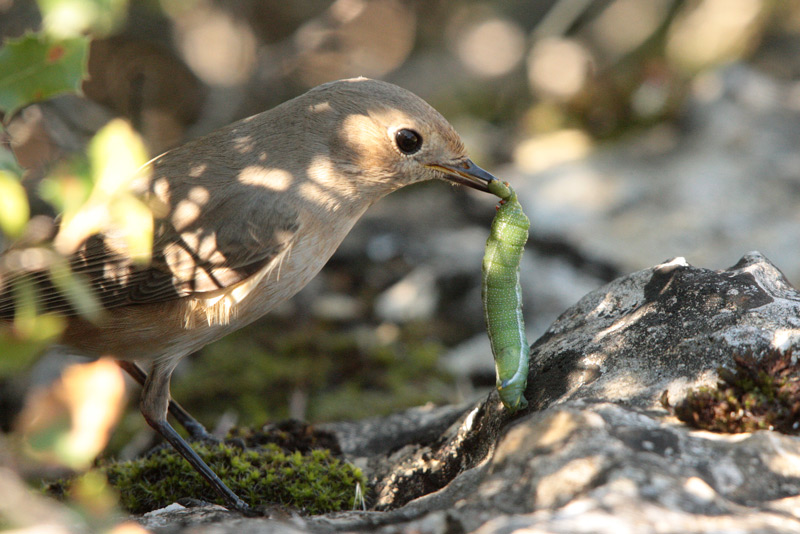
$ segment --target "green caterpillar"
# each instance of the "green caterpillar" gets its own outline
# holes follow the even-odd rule
[[[527,241],[530,222],[518,201],[516,194],[509,184],[494,179],[488,185],[490,192],[501,198],[486,245],[482,266],[482,298],[487,329],[496,365],[497,387],[500,398],[506,408],[512,413],[527,406],[527,401],[523,395],[526,387],[529,364],[529,349],[524,328],[519,271],[523,248]]]

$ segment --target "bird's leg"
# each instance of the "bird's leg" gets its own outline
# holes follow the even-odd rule
[[[189,434],[192,440],[196,440],[216,442],[220,440],[207,431],[205,427],[190,414],[178,403],[170,398],[168,410],[169,412]],[[117,360],[118,365],[143,387],[147,378],[145,371],[136,363],[132,362]]]
[[[201,458],[167,421],[167,415],[169,404],[169,392],[170,378],[175,365],[175,361],[163,360],[154,362],[151,370],[145,382],[141,400],[141,411],[147,423],[166,439],[217,492],[224,500],[228,506],[243,513],[249,514],[253,511],[241,498],[237,496]]]

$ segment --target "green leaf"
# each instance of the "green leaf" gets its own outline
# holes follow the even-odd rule
[[[26,192],[20,182],[18,176],[10,172],[0,169],[0,230],[7,235],[14,237],[18,236],[22,231],[27,223],[29,218],[29,206]]]
[[[86,36],[62,40],[52,40],[39,35],[29,33],[19,39],[7,40],[0,50],[0,109],[10,116],[19,109],[31,103],[43,100],[65,92],[78,92],[82,80],[86,74],[89,40]]]
[[[102,312],[102,308],[87,279],[72,272],[65,258],[60,261],[56,261],[50,265],[51,281],[58,290],[60,294],[64,296],[80,315],[92,321],[99,320]]]

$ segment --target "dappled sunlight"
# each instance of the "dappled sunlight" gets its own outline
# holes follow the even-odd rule
[[[153,181],[151,186],[153,194],[161,202],[168,203],[170,202],[171,188],[168,180],[163,177],[159,177]]]
[[[327,192],[326,188],[323,187],[318,184],[307,181],[304,181],[298,185],[299,196],[313,204],[319,205],[322,200],[326,198]]]
[[[93,184],[89,197],[78,206],[66,206],[58,233],[53,242],[56,249],[61,255],[67,256],[77,251],[90,235],[108,232],[121,236],[130,257],[136,261],[145,262],[150,259],[153,227],[153,219],[151,209],[131,192],[131,187],[149,170],[141,168],[147,160],[147,153],[141,138],[125,120],[117,119],[108,123],[93,139],[89,147],[89,160],[91,177]],[[56,187],[60,182],[72,180],[68,168],[62,176],[56,175],[49,178]]]
[[[210,193],[207,187],[201,186],[194,186],[189,189],[188,199],[196,204],[201,207],[208,203],[210,197]]]
[[[309,86],[337,79],[361,75],[369,77],[381,77],[401,65],[407,58],[413,47],[416,27],[416,16],[411,6],[398,0],[335,0],[324,14],[303,24],[294,35],[293,42],[299,53],[291,62],[298,76]]]
[[[256,61],[257,40],[251,28],[244,23],[234,20],[232,16],[206,1],[196,1],[190,10],[184,10],[179,17],[175,18],[174,36],[186,62],[196,75],[208,84],[230,87],[242,84],[252,75]]]
[[[330,177],[334,175],[336,172],[335,166],[328,155],[319,154],[314,156],[308,165],[306,174],[307,174],[309,180],[319,184],[322,184],[330,181]]]
[[[762,14],[766,3],[762,0],[703,0],[693,4],[679,16],[670,28],[666,46],[667,57],[676,64],[690,71],[695,71],[725,60],[730,60],[740,56],[753,44],[755,35],[763,21]]]
[[[654,384],[642,383],[641,377],[639,373],[629,371],[625,372],[618,370],[611,376],[604,376],[601,387],[597,388],[596,395],[600,398],[612,401],[619,399],[630,399],[635,397],[640,394],[648,392]]]
[[[310,108],[310,112],[316,114],[323,114],[332,112],[333,109],[328,101],[313,104]]]
[[[673,4],[671,0],[615,0],[588,25],[587,32],[591,37],[593,42],[607,63],[619,61],[626,54],[630,53],[648,40],[663,22]]]
[[[537,92],[546,97],[550,97],[560,100],[567,100],[577,95],[585,86],[589,80],[593,60],[587,48],[579,42],[568,38],[552,37],[543,39],[535,43],[527,59],[528,77],[531,87]]]
[[[685,481],[682,488],[688,493],[703,501],[710,502],[719,497],[719,495],[709,484],[699,477],[695,476],[690,476]]]
[[[654,303],[648,303],[637,308],[633,311],[625,314],[611,324],[609,327],[598,332],[593,340],[598,342],[607,336],[618,332],[624,330],[629,326],[638,325],[643,317],[657,310],[657,305]]]
[[[92,363],[72,365],[63,372],[61,378],[49,387],[34,391],[29,397],[23,410],[18,419],[18,429],[25,438],[29,452],[42,461],[54,462],[75,469],[87,468],[105,446],[111,430],[116,423],[125,401],[125,386],[121,369],[111,359],[101,359]]]
[[[586,132],[576,129],[562,129],[551,133],[547,133],[535,136],[523,141],[514,148],[513,155],[514,161],[518,167],[526,172],[535,173],[568,162],[582,159],[589,155],[594,149],[594,142]]]
[[[382,134],[388,136],[388,132],[384,133],[380,131],[380,125],[399,124],[406,126],[407,118],[402,116],[398,111],[386,108],[369,110],[368,115],[353,113],[344,117],[337,129],[338,136],[346,143],[360,149],[360,156],[366,160],[371,155],[367,152],[372,140],[377,138]]]
[[[800,446],[796,442],[787,440],[780,435],[776,435],[768,431],[765,436],[773,448],[781,454],[770,455],[767,464],[768,468],[774,472],[800,479]]]
[[[537,505],[546,509],[560,506],[574,497],[576,493],[582,493],[586,487],[590,485],[591,481],[600,476],[603,470],[607,468],[606,461],[602,455],[573,459],[562,466],[557,470],[541,477],[535,488],[535,501]]]
[[[188,175],[193,178],[197,178],[203,176],[207,172],[209,167],[207,163],[194,163],[189,170]],[[155,183],[156,189],[157,189],[162,185],[167,188],[169,187],[169,182],[164,178],[158,178]]]
[[[289,171],[278,169],[271,169],[260,166],[248,166],[238,173],[237,177],[237,181],[242,184],[261,187],[277,192],[285,192],[296,182],[295,178]]]
[[[258,139],[253,135],[239,135],[234,138],[232,142],[234,150],[241,154],[246,154],[255,150],[259,148],[265,148],[258,146]]]
[[[773,336],[770,346],[778,350],[784,351],[788,350],[797,344],[800,339],[800,328],[788,328],[784,329],[777,329]]]
[[[523,57],[525,46],[525,37],[519,25],[510,20],[498,18],[492,18],[480,21],[450,33],[456,34],[451,38],[455,41],[452,45],[455,49],[461,62],[472,71],[482,77],[494,77],[506,75],[516,67]]]
[[[171,222],[176,230],[181,231],[188,228],[196,223],[201,216],[204,208],[208,203],[210,199],[210,192],[205,186],[192,186],[189,190],[187,197],[177,202],[171,214]]]
[[[201,206],[187,198],[178,202],[173,211],[172,218],[173,226],[179,231],[196,222],[201,213]]]
[[[548,416],[543,422],[546,426],[545,431],[536,436],[536,446],[544,448],[551,448],[563,445],[572,433],[586,423],[585,418],[578,418],[572,413],[565,411],[558,411],[553,414]]]

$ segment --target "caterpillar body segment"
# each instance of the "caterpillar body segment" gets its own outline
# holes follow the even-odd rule
[[[529,365],[529,348],[524,329],[521,287],[519,279],[519,269],[524,247],[527,241],[530,222],[518,201],[516,194],[508,184],[498,181],[493,181],[488,184],[490,192],[501,198],[486,246],[482,267],[482,298],[487,329],[496,365],[497,387],[501,400],[506,408],[513,412],[528,405],[524,397]]]

